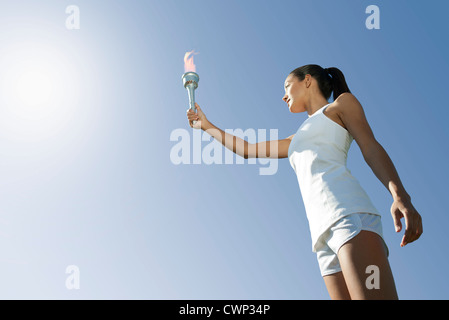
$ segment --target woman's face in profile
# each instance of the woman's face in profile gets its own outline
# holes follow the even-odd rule
[[[282,100],[286,102],[291,113],[297,113],[306,111],[304,101],[305,101],[304,92],[305,94],[304,85],[304,80],[300,82],[297,77],[292,74],[290,74],[286,79],[284,84],[285,94]]]

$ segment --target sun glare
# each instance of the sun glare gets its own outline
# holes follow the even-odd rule
[[[43,136],[52,135],[63,128],[66,122],[70,120],[70,116],[75,110],[75,97],[79,80],[69,56],[59,50],[57,46],[52,46],[33,43],[22,43],[5,48],[0,57],[0,98],[5,117],[9,119],[8,123],[2,124],[10,127],[9,131],[28,135],[30,138],[34,133]]]
[[[18,101],[22,102],[25,106],[32,107],[45,107],[45,105],[51,102],[53,91],[56,84],[56,79],[50,75],[48,71],[36,68],[34,69],[28,70],[18,74],[14,84],[14,93]]]

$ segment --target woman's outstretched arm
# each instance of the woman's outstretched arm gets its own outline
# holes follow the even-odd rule
[[[193,128],[204,130],[227,148],[237,154],[246,159],[251,158],[286,158],[288,155],[288,149],[293,135],[285,139],[279,140],[266,141],[253,144],[248,142],[245,140],[224,131],[214,125],[208,120],[198,104],[196,102],[197,113],[193,112],[191,109],[187,110],[187,114],[189,121],[189,125]],[[198,121],[194,126],[193,123],[194,120]]]

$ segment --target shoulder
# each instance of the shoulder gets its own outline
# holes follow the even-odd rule
[[[347,92],[343,93],[333,102],[333,106],[335,109],[340,114],[346,113],[348,112],[355,111],[355,109],[361,109],[362,107],[360,103],[356,97],[351,93]]]
[[[372,147],[378,145],[371,128],[366,118],[365,113],[360,103],[354,95],[350,93],[343,93],[334,101],[336,109],[338,112],[341,119],[348,131],[354,138],[358,144],[362,152],[365,157],[371,153]]]
[[[344,101],[356,99],[356,98],[352,93],[348,92],[343,92],[345,93],[340,94],[335,101]]]

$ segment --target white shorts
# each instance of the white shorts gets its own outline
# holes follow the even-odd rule
[[[381,220],[381,216],[367,213],[354,213],[342,218],[335,223],[324,233],[319,238],[317,247],[317,257],[322,277],[342,271],[341,270],[337,254],[341,246],[356,236],[361,230],[366,230],[374,232],[380,235],[383,240],[383,234]],[[384,244],[387,251],[387,256],[390,254],[384,240]]]

